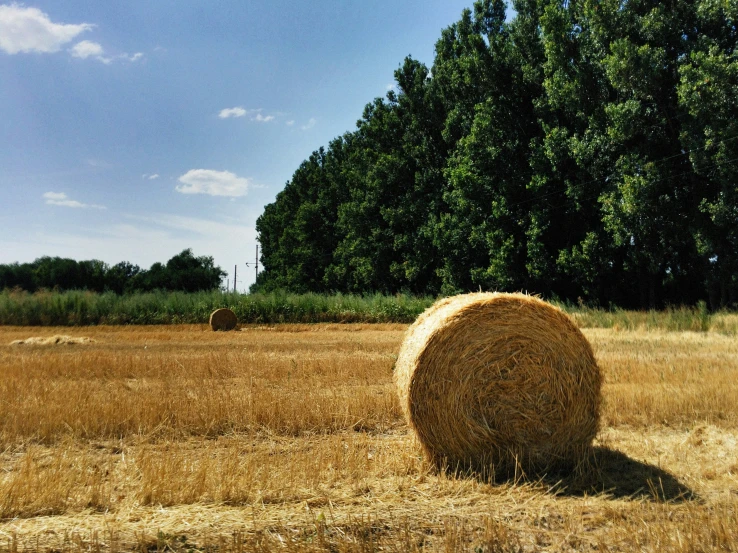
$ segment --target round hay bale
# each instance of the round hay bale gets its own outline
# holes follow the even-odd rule
[[[210,326],[213,331],[227,331],[235,329],[237,325],[237,318],[234,312],[227,308],[220,308],[211,313],[209,322]]]
[[[522,469],[537,472],[575,465],[587,455],[598,429],[602,378],[589,343],[579,330],[561,310],[537,298],[522,294],[474,293],[442,299],[423,313],[408,330],[398,356],[394,373],[403,411],[429,459],[438,466],[500,472]]]

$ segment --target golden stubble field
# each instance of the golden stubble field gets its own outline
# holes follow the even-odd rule
[[[21,551],[274,551],[738,551],[738,339],[716,333],[627,332],[585,329],[605,376],[603,425],[596,444],[592,470],[581,476],[553,475],[547,478],[489,483],[470,475],[436,473],[425,463],[402,418],[391,375],[405,325],[289,325],[215,334],[198,325],[170,327],[0,328],[0,550]],[[15,340],[62,334],[93,339],[83,344],[10,345]]]

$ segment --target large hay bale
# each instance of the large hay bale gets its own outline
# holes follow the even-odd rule
[[[522,294],[474,293],[440,300],[423,313],[407,331],[395,368],[395,379],[406,418],[430,460],[437,465],[504,472],[517,468],[537,472],[576,464],[584,458],[598,429],[602,378],[589,343],[579,330],[561,310],[537,298]]]
[[[237,318],[234,312],[227,308],[221,308],[212,312],[209,322],[210,326],[213,331],[227,331],[235,329],[238,323]]]

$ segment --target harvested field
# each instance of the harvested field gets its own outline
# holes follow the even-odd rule
[[[472,475],[438,473],[427,464],[404,422],[391,375],[406,325],[293,325],[243,328],[240,332],[212,333],[207,325],[64,328],[63,334],[93,339],[82,347],[12,346],[11,342],[33,336],[50,337],[63,333],[59,328],[0,327],[0,551],[190,551],[195,550],[380,551],[737,551],[738,539],[738,340],[715,333],[584,330],[604,375],[602,419],[592,471],[577,480],[562,474],[534,481],[485,482]]]

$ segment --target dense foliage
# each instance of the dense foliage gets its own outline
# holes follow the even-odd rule
[[[516,19],[506,22],[503,0],[479,0],[441,35],[432,69],[408,57],[395,73],[397,89],[367,105],[355,131],[342,135],[307,159],[257,221],[264,269],[253,289],[325,292],[443,294],[480,289],[523,290],[601,305],[649,307],[705,301],[714,308],[738,302],[738,189],[733,173],[738,157],[738,2],[734,0],[567,0],[515,0]]]
[[[67,290],[78,289],[99,292],[111,291],[118,294],[159,290],[175,290],[189,292],[214,289],[220,286],[225,273],[220,267],[215,266],[212,257],[204,256],[196,257],[189,248],[172,257],[166,264],[154,263],[148,271],[128,262],[123,262],[110,266],[100,260],[79,261],[57,257],[41,257],[30,263],[21,264],[17,263],[0,265],[0,290],[17,288],[30,292],[45,289]]]

